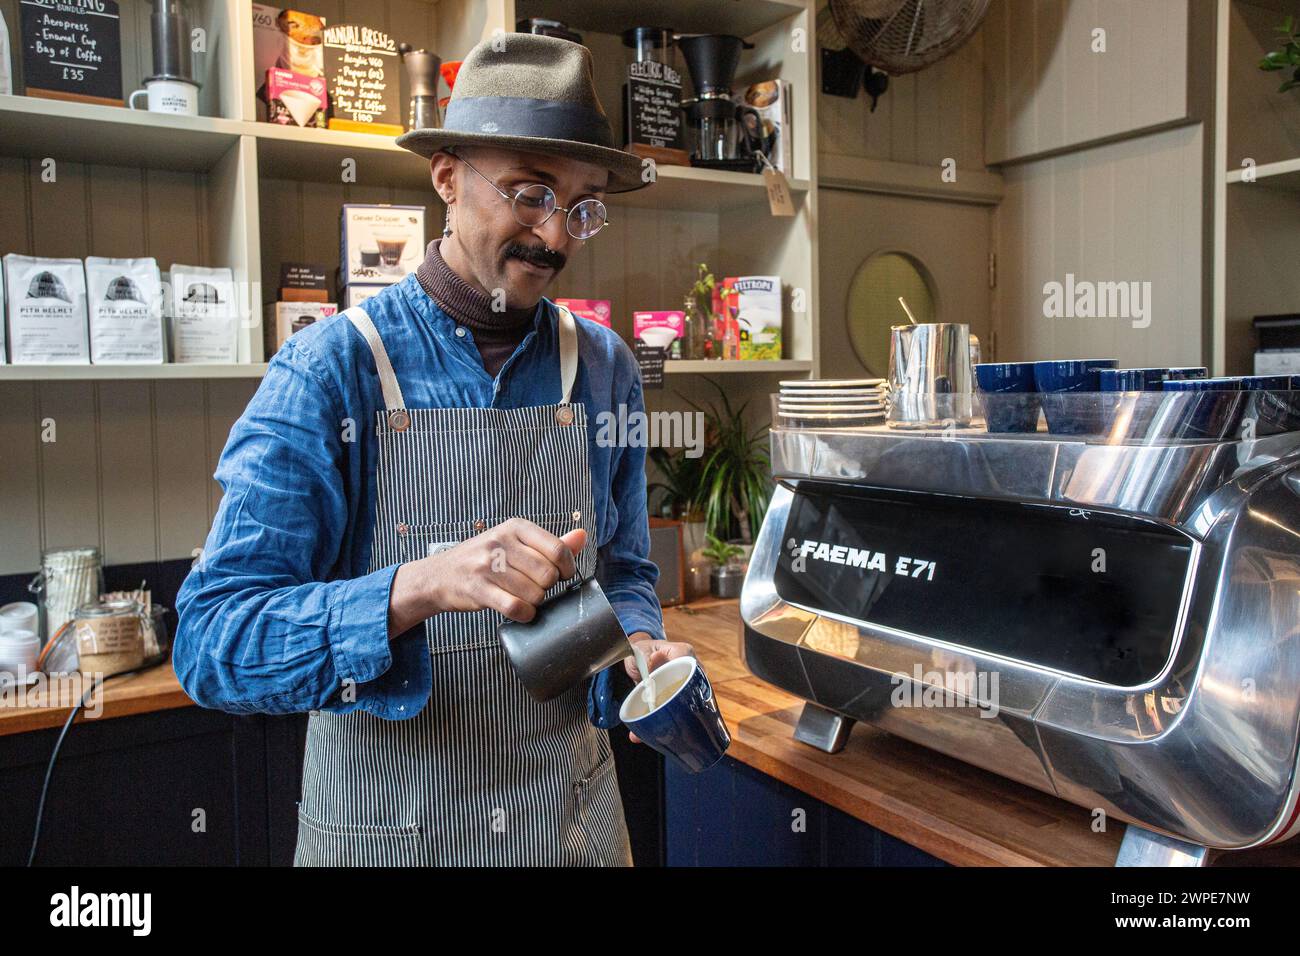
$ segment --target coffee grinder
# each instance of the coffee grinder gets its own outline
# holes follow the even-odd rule
[[[734,102],[731,88],[742,50],[754,48],[752,44],[737,36],[714,34],[678,35],[677,42],[686,60],[696,95],[682,102],[694,142],[690,165],[754,173],[761,167],[757,154],[762,142],[749,134],[748,129],[762,130],[761,120],[754,108]]]
[[[417,129],[435,128],[440,125],[438,105],[438,82],[441,64],[441,58],[427,49],[414,50],[409,44],[399,44],[399,52],[407,72],[410,88],[409,114],[407,128],[412,130]]]

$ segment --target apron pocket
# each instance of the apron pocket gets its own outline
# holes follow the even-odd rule
[[[506,618],[495,609],[435,615],[426,622],[426,631],[432,653],[502,647],[495,628]],[[450,548],[507,521],[511,516],[440,524],[408,525],[404,533],[399,533],[400,559],[404,562],[417,560],[442,549]],[[580,519],[575,522],[573,511],[519,515],[551,533],[560,536],[575,528],[591,524]],[[576,559],[579,576],[587,577],[594,574],[596,561],[593,527],[587,526],[588,544]],[[571,584],[571,580],[559,582],[545,593],[550,599]]]
[[[410,866],[423,864],[423,827],[417,823],[397,825],[337,824],[315,819],[299,808],[298,812],[299,828],[295,860],[296,866]]]
[[[611,751],[593,771],[576,782],[574,788],[578,824],[584,835],[584,859],[581,865],[594,866],[622,866],[631,864],[627,832],[615,768],[615,760]]]
[[[491,529],[515,516],[506,516],[437,524],[414,524],[406,526],[406,531],[398,533],[401,561],[406,562],[420,559],[439,551],[447,549]],[[560,536],[577,527],[585,526],[581,520],[575,522],[572,511],[519,515],[553,534]],[[588,526],[589,536],[594,530]]]

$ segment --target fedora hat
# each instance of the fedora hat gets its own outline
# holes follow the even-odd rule
[[[563,156],[609,170],[608,193],[633,191],[650,184],[642,180],[642,158],[615,147],[611,126],[595,92],[591,53],[585,46],[561,38],[525,33],[508,33],[475,45],[461,65],[440,128],[415,129],[397,138],[397,144],[428,159],[441,149],[461,145],[483,145]]]

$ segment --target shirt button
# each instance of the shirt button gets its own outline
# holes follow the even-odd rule
[[[403,688],[405,688],[409,686],[409,680],[404,680],[402,684]]]
[[[457,337],[461,337],[463,338],[466,334],[466,329],[462,326],[456,327],[455,333]]]

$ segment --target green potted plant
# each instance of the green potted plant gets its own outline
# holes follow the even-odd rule
[[[710,591],[716,598],[739,598],[746,569],[737,562],[743,553],[743,549],[737,545],[723,541],[713,535],[707,535],[708,544],[702,554],[714,564],[710,576]]]
[[[1286,79],[1279,88],[1278,92],[1286,92],[1294,88],[1300,87],[1300,35],[1297,31],[1295,16],[1288,15],[1280,26],[1274,29],[1282,49],[1269,52],[1259,63],[1259,69],[1263,71],[1290,71],[1290,78]]]
[[[702,359],[722,358],[722,341],[715,338],[719,316],[714,309],[715,296],[721,300],[724,310],[728,298],[737,294],[735,289],[721,288],[706,263],[699,263],[697,278],[686,294],[683,308],[686,320],[686,326],[683,358]]]
[[[707,532],[725,540],[739,539],[742,545],[751,546],[761,526],[772,491],[772,484],[767,443],[767,425],[751,428],[745,419],[746,403],[734,409],[724,389],[711,379],[705,378],[718,392],[722,405],[710,402],[704,407],[687,399],[687,403],[705,415],[705,450],[701,458],[693,502],[704,515]]]
[[[683,522],[682,544],[686,566],[686,599],[691,600],[709,594],[709,576],[710,564],[701,555],[706,533],[705,515],[694,501],[699,484],[699,475],[703,457],[688,457],[682,452],[674,454],[659,446],[650,450],[649,458],[664,479],[647,485],[648,497],[659,495],[655,511],[662,517]]]

